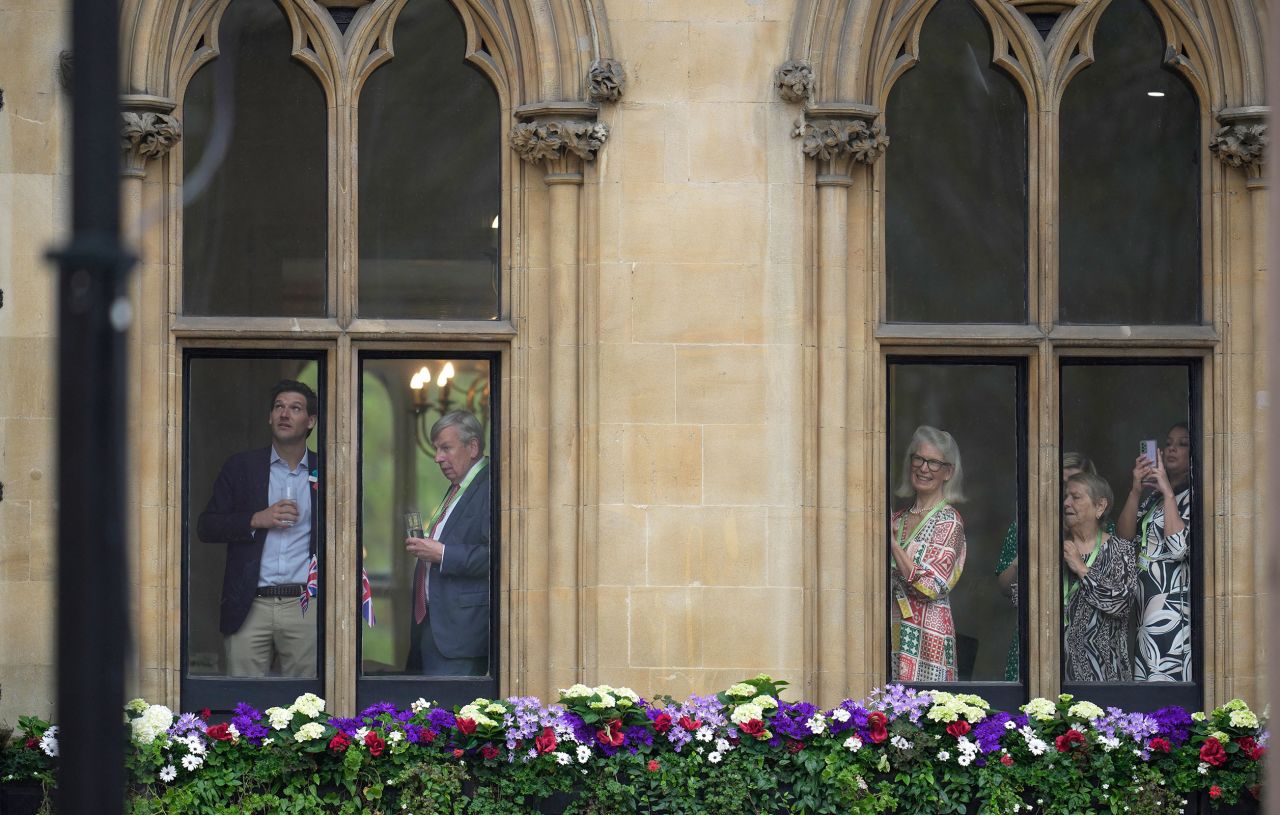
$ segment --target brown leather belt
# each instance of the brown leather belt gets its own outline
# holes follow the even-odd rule
[[[282,585],[261,586],[256,589],[256,597],[299,597],[305,589],[304,584],[280,584]]]

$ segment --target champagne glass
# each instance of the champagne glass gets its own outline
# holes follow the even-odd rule
[[[416,511],[410,511],[405,513],[404,518],[406,533],[408,537],[423,538],[423,531],[422,518],[420,513]]]

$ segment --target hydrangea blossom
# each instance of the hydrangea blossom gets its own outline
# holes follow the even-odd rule
[[[326,701],[312,693],[306,693],[296,698],[296,699],[289,709],[295,713],[299,713],[309,718],[318,718],[324,711]]]
[[[298,742],[304,742],[322,738],[325,734],[324,726],[317,722],[309,722],[302,725],[295,734],[294,739]]]
[[[1038,696],[1022,706],[1021,710],[1031,718],[1037,721],[1051,721],[1057,716],[1057,705],[1052,701]]]
[[[161,734],[166,734],[174,722],[174,716],[170,709],[162,705],[150,705],[136,718],[131,721],[131,727],[134,738],[139,744],[151,744]]]

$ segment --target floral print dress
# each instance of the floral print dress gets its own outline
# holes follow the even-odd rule
[[[966,550],[963,522],[958,512],[951,506],[945,505],[929,515],[908,537],[906,528],[906,509],[895,513],[890,520],[891,545],[904,547],[913,566],[910,574],[904,575],[892,563],[891,600],[893,679],[904,682],[957,682],[956,638],[949,597],[963,570]]]
[[[1175,496],[1176,505],[1184,525],[1182,532],[1166,536],[1162,495],[1157,491],[1148,496],[1139,508],[1138,516],[1140,521],[1138,600],[1138,624],[1134,673],[1134,681],[1192,682],[1190,606],[1190,528],[1191,490],[1189,485]]]

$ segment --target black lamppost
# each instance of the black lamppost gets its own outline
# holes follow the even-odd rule
[[[57,719],[60,727],[57,811],[63,815],[116,815],[123,811],[125,784],[122,716],[125,652],[129,641],[124,534],[124,455],[126,387],[125,333],[131,318],[125,283],[132,261],[121,246],[120,221],[119,9],[116,0],[73,0],[72,45],[75,61],[72,82],[72,234],[69,244],[53,255],[59,266],[58,373],[58,466]]]

